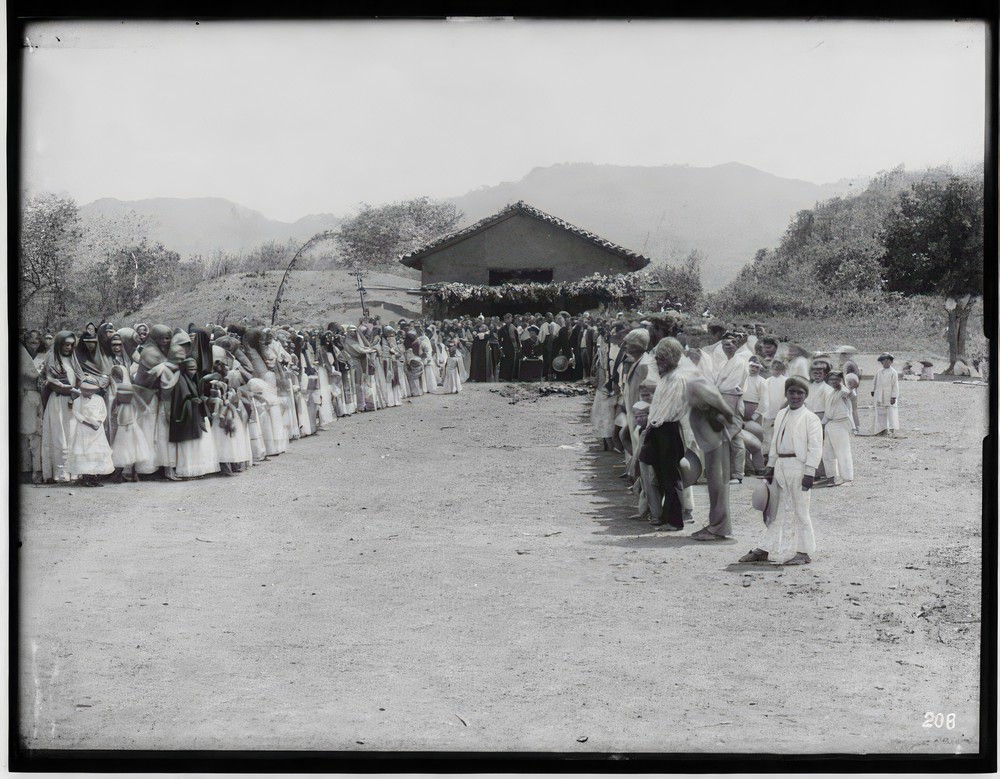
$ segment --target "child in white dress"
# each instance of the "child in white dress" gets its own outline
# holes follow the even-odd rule
[[[462,388],[461,372],[462,362],[461,358],[457,353],[457,344],[451,343],[448,347],[448,356],[445,365],[443,389],[445,393],[459,393]]]
[[[104,398],[95,395],[99,388],[96,383],[86,380],[80,385],[81,395],[73,404],[73,416],[77,422],[67,463],[67,470],[72,473],[81,475],[79,481],[82,486],[93,487],[103,486],[99,480],[99,476],[113,473],[115,469],[112,457],[112,450],[106,436],[104,423],[107,417],[107,407]]]

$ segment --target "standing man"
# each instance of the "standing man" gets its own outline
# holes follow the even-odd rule
[[[810,554],[815,553],[815,539],[809,511],[811,491],[816,468],[821,461],[823,442],[822,426],[817,416],[803,406],[810,390],[808,382],[797,376],[786,378],[785,389],[788,406],[780,411],[776,417],[768,464],[764,479],[777,487],[777,507],[760,544],[738,560],[743,563],[773,561],[791,565],[807,564],[811,562]]]
[[[748,355],[739,353],[736,339],[733,334],[727,334],[720,344],[725,359],[718,367],[715,374],[715,384],[738,419],[743,420],[743,405],[742,398],[745,386],[749,377]],[[746,446],[742,437],[734,433],[730,442],[731,459],[729,484],[741,484],[744,477]]]
[[[892,366],[894,359],[892,353],[885,352],[878,358],[883,367],[875,374],[872,395],[875,401],[875,410],[876,414],[874,434],[881,435],[888,432],[889,437],[894,437],[896,432],[899,428],[898,405],[899,385],[898,374]]]
[[[850,441],[853,424],[851,413],[851,390],[842,385],[842,373],[833,370],[827,377],[827,381],[832,391],[828,395],[825,415],[823,460],[826,473],[833,478],[833,486],[847,486],[853,482],[853,461]]]

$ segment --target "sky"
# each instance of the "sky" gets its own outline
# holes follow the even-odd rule
[[[22,184],[27,191],[69,194],[82,205],[99,198],[223,197],[286,222],[313,213],[349,214],[363,203],[377,204],[421,196],[444,198],[523,177],[534,168],[569,162],[650,166],[682,164],[700,167],[737,161],[779,176],[821,183],[866,176],[903,164],[912,171],[947,163],[959,169],[982,161],[986,134],[986,24],[948,21],[615,21],[451,20],[447,21],[337,22],[37,22],[25,29],[22,101]]]

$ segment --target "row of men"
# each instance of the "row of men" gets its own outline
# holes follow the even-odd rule
[[[850,435],[858,433],[857,391],[861,375],[850,346],[837,347],[841,370],[835,370],[826,354],[810,360],[807,351],[791,343],[779,358],[777,338],[727,332],[719,342],[700,349],[685,349],[685,334],[670,323],[653,318],[628,331],[616,327],[598,364],[601,369],[592,414],[595,433],[604,440],[606,449],[619,448],[625,455],[626,477],[638,487],[640,512],[658,529],[679,530],[694,518],[691,487],[703,472],[707,481],[710,507],[707,526],[691,535],[697,541],[712,541],[730,537],[729,486],[741,483],[748,469],[773,486],[776,464],[787,477],[792,464],[783,462],[797,454],[803,493],[815,485],[848,486],[854,477]],[[795,519],[781,531],[774,522],[780,502],[776,493],[766,516],[772,538],[755,549],[757,558],[769,544],[781,559],[807,562],[815,547],[806,501],[799,493],[785,500]],[[876,410],[876,431],[891,434],[898,428],[898,376],[891,366],[894,357],[886,353],[879,357],[883,367],[874,378],[872,393]],[[782,426],[800,418],[799,407],[817,424]]]

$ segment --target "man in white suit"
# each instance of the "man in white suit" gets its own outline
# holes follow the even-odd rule
[[[780,411],[775,419],[768,463],[764,479],[776,486],[777,508],[760,544],[741,558],[739,562],[783,562],[789,566],[811,563],[810,554],[815,553],[815,540],[809,512],[811,490],[816,469],[821,461],[823,452],[823,433],[820,418],[803,406],[809,391],[809,383],[800,377],[792,376],[785,383],[788,406]]]

